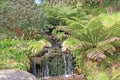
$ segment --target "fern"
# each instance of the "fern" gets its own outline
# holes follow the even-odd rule
[[[105,43],[103,44],[108,43],[112,43],[118,41],[120,41],[120,38],[118,37],[113,37],[109,38],[99,43]]]
[[[113,52],[114,54],[116,50],[115,47],[111,44],[104,44],[96,46],[106,53],[111,54],[109,55],[113,55]]]
[[[113,53],[117,52],[116,51],[116,49],[115,44],[116,46],[118,42],[119,44],[119,39],[118,37],[114,37],[110,38],[108,36],[109,34],[105,31],[109,31],[109,29],[105,27],[101,21],[100,22],[99,18],[95,18],[91,20],[90,20],[86,26],[82,25],[84,27],[80,28],[79,29],[80,25],[78,27],[77,25],[73,26],[67,26],[63,28],[63,29],[67,31],[67,29],[69,33],[70,31],[70,36],[72,36],[72,37],[77,39],[80,40],[77,44],[77,47],[79,47],[78,49],[81,51],[85,51],[85,53],[87,49],[88,50],[87,53],[88,53],[87,57],[93,60],[102,61],[104,59],[105,59],[108,54],[113,55]],[[72,22],[74,23],[70,23],[73,21],[68,19],[67,20],[65,20],[69,22],[66,24],[75,24],[75,21]],[[77,20],[77,18],[74,19]],[[75,47],[74,45],[73,47]],[[62,30],[62,27],[61,28]]]
[[[76,21],[73,20],[68,18],[63,18],[61,19],[67,23],[65,24],[71,28],[78,29],[85,27],[84,26],[83,24],[80,20]]]
[[[115,24],[111,26],[108,30],[108,37],[120,37],[120,22],[116,22]]]
[[[100,62],[107,57],[103,54],[104,52],[103,51],[96,48],[94,48],[89,50],[85,53],[87,53],[87,57],[92,60],[99,62]]]
[[[89,40],[92,40],[89,42],[96,43],[97,43],[105,39],[107,34],[106,33],[106,28],[105,28],[100,20],[96,18],[93,19],[89,22],[85,28],[86,28],[86,34],[84,35],[88,36]]]

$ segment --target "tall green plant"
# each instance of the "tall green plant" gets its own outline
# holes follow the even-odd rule
[[[104,60],[108,54],[111,55],[113,55],[116,51],[116,46],[118,46],[113,44],[117,42],[118,43],[120,42],[119,37],[119,32],[116,31],[120,30],[117,28],[120,28],[119,26],[114,26],[113,24],[113,27],[108,28],[103,25],[103,23],[98,19],[100,18],[96,18],[92,19],[86,26],[85,25],[83,29],[80,29],[73,26],[74,27],[70,30],[68,30],[75,33],[73,34],[69,35],[73,37],[73,39],[77,38],[76,39],[80,40],[79,44],[75,44],[77,45],[83,45],[83,46],[81,50],[81,47],[79,47],[81,51],[82,49],[83,51],[85,47],[84,46],[89,46],[90,43],[92,45],[86,49],[88,50],[85,50],[86,53],[88,58],[99,61],[98,59],[100,59],[100,62],[103,58]],[[67,27],[66,26],[66,30],[71,28]],[[117,22],[115,25],[118,24]],[[81,43],[82,40],[82,44]]]
[[[75,34],[78,35],[78,32],[77,34],[75,33],[82,30],[80,29],[84,29],[82,28],[87,24],[89,19],[90,19],[90,14],[89,16],[86,12],[86,10],[82,9],[82,6],[80,2],[78,2],[77,5],[74,5],[70,6],[64,3],[65,4],[59,4],[59,3],[53,6],[49,6],[49,5],[43,7],[43,11],[45,12],[46,18],[48,21],[49,26],[48,27],[54,26],[55,27],[53,31],[54,36],[55,35],[57,35],[58,38],[62,38],[63,36],[60,35],[64,35],[64,33],[70,34],[68,33],[71,32],[71,34]]]

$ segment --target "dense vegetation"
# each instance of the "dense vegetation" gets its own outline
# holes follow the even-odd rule
[[[72,53],[74,57],[76,74],[80,74],[81,73],[85,75],[88,80],[120,80],[120,14],[119,9],[120,11],[120,5],[119,7],[120,1],[118,0],[44,0],[40,5],[32,1],[34,0],[4,0],[6,1],[1,0],[0,3],[0,69],[9,68],[16,68],[24,70],[29,70],[30,66],[28,57],[33,56],[34,56],[38,53],[39,53],[43,46],[50,45],[50,43],[49,42],[54,42],[59,45],[68,49],[71,50]],[[49,44],[44,44],[44,43],[48,43]]]

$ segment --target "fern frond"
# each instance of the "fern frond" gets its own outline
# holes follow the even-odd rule
[[[108,32],[107,33],[109,38],[112,37],[120,37],[120,21],[118,22],[115,23],[115,24],[108,28]]]
[[[80,51],[85,50],[86,50],[93,46],[91,43],[83,41],[79,41],[78,39],[69,38],[67,39],[64,41],[63,40],[62,47],[64,47],[72,51],[77,50],[82,50]]]
[[[79,50],[86,50],[94,46],[92,45],[94,44],[84,41],[79,41],[79,44],[77,44],[79,48]]]
[[[115,51],[119,52],[120,50],[120,37],[112,37],[104,41],[98,43],[98,46],[103,46],[103,48],[107,48],[104,46],[102,45],[106,45],[110,44],[112,45],[108,47],[110,51],[114,53]]]
[[[112,55],[113,55],[113,52],[114,54],[116,50],[115,47],[111,44],[103,44],[101,45],[96,46],[98,47],[98,48],[106,53],[108,53]]]
[[[119,42],[120,41],[120,37],[112,37],[108,39],[106,39],[106,40],[99,43],[99,46],[101,44],[105,44],[110,43]]]
[[[82,33],[84,34],[80,35],[84,37],[82,39],[88,42],[90,42],[94,44],[95,44],[105,39],[107,34],[106,33],[106,29],[103,25],[101,21],[98,19],[96,18],[92,20],[86,25],[85,30],[86,31]]]
[[[87,51],[87,57],[92,60],[99,62],[100,62],[107,57],[102,53],[105,53],[101,50],[96,48],[92,49],[91,49]]]
[[[65,21],[67,26],[69,26],[69,28],[80,29],[84,27],[83,23],[79,20],[80,21],[75,21],[71,19],[64,17],[60,19],[63,19],[61,20]]]

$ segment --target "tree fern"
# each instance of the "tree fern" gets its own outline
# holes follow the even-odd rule
[[[66,26],[66,30],[68,30],[73,38],[75,38],[79,40],[78,44],[77,42],[77,48],[78,46],[80,51],[81,50],[87,52],[87,57],[93,60],[101,61],[103,61],[101,60],[106,58],[106,56],[111,55],[116,52],[116,47],[114,47],[118,44],[119,45],[118,43],[120,43],[119,41],[119,37],[114,37],[110,38],[108,37],[109,33],[108,35],[109,31],[108,33],[106,32],[110,30],[109,29],[105,27],[101,21],[100,22],[99,18],[96,18],[92,19],[92,20],[88,22],[88,24],[81,29],[77,28],[77,25],[76,27],[72,26],[72,28],[68,26],[67,28]],[[112,30],[111,32],[113,32]],[[118,47],[119,49],[119,46]]]
[[[103,25],[101,21],[99,19],[95,18],[96,19],[93,19],[89,22],[88,23],[84,28],[85,29],[81,31],[83,32],[79,32],[79,38],[81,41],[85,41],[90,42],[95,45],[99,42],[103,40],[105,40],[107,34],[106,33],[106,29]],[[97,34],[96,35],[96,33],[97,33]]]

